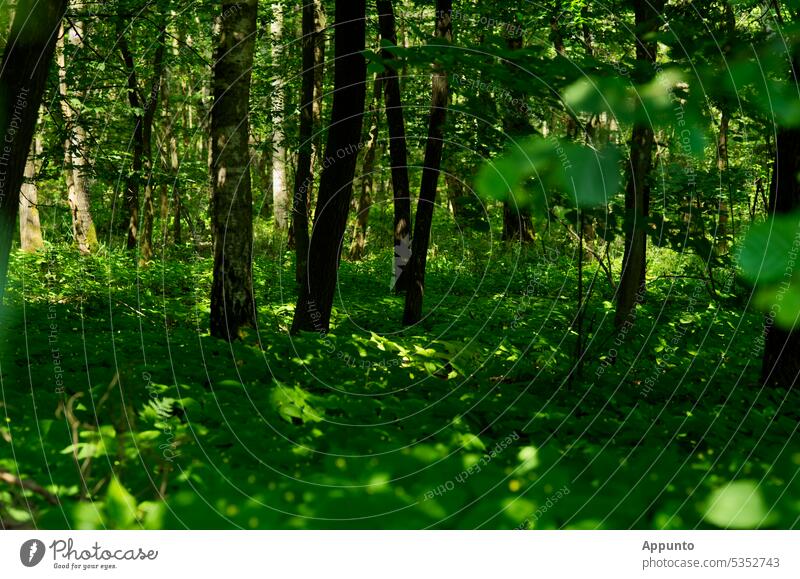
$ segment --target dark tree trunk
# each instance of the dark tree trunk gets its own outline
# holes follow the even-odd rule
[[[797,178],[800,168],[800,129],[795,128],[789,129],[781,128],[778,132],[769,198],[769,214],[789,213],[800,208],[800,183]],[[787,389],[795,385],[800,374],[800,331],[789,331],[773,326],[774,320],[767,319],[764,330],[765,342],[762,369],[762,381],[764,385]]]
[[[377,77],[374,83],[373,98],[369,108],[370,127],[366,139],[365,151],[360,179],[360,193],[356,208],[356,220],[348,256],[352,260],[358,260],[362,259],[365,251],[369,212],[373,203],[374,181],[374,169],[376,153],[379,122],[378,106],[381,95],[381,80]]]
[[[313,187],[313,167],[314,151],[313,143],[315,124],[315,83],[318,73],[317,68],[322,66],[322,62],[318,60],[322,53],[318,50],[319,38],[322,33],[315,2],[307,2],[303,5],[302,20],[302,67],[302,100],[300,114],[299,135],[300,143],[294,187],[292,210],[292,225],[289,238],[294,243],[296,254],[296,267],[295,274],[298,288],[302,287],[307,264],[309,245],[309,205]]]
[[[397,293],[407,290],[407,277],[404,273],[407,266],[411,245],[411,205],[404,118],[398,72],[389,65],[383,76],[386,114],[388,127],[394,207],[394,286]],[[383,41],[397,45],[395,18],[391,0],[377,0],[380,34]],[[387,61],[395,60],[395,55],[384,47],[381,52],[381,57]]]
[[[643,300],[645,288],[646,238],[646,223],[649,213],[649,177],[652,167],[652,155],[654,147],[654,133],[650,125],[643,121],[637,121],[634,125],[631,138],[629,167],[630,172],[625,195],[626,218],[625,233],[625,246],[622,272],[617,295],[617,306],[615,316],[615,325],[620,326],[633,314],[638,303]],[[664,0],[634,0],[634,6],[637,44],[636,57],[642,69],[638,82],[644,82],[653,77],[656,59],[657,43],[651,38],[651,34],[658,30]]]
[[[231,341],[240,337],[241,328],[255,325],[255,308],[252,284],[252,246],[253,242],[252,197],[249,164],[249,104],[250,84],[254,53],[257,10],[257,0],[240,2],[225,0],[216,21],[217,34],[213,74],[214,101],[211,116],[212,231],[214,247],[214,266],[211,299],[210,327],[212,336]]]
[[[315,47],[314,100],[312,111],[314,127],[322,126],[324,81],[325,73],[325,55],[327,38],[324,32],[326,27],[326,14],[321,0],[314,0],[317,32]],[[314,151],[312,165],[312,175],[316,171],[315,167],[322,166],[323,144],[323,131],[315,131],[314,144]]]
[[[529,243],[533,241],[534,235],[532,220],[529,212],[525,209],[516,207],[506,201],[503,208],[503,240],[514,242]]]
[[[164,68],[164,44],[166,40],[166,29],[162,28],[159,35],[158,44],[154,55],[153,76],[142,120],[143,128],[142,134],[143,138],[142,148],[143,152],[143,165],[145,184],[143,225],[140,247],[140,264],[145,265],[151,261],[153,254],[153,240],[154,218],[155,214],[152,151],[152,142],[153,126],[159,98],[159,94],[163,78]]]
[[[727,169],[729,165],[728,154],[729,128],[731,117],[730,109],[727,103],[721,103],[721,116],[717,144],[717,167],[721,185],[718,224],[716,235],[718,252],[725,253],[728,249],[728,223],[730,220],[731,236],[735,238],[735,221],[733,210],[732,190]],[[723,47],[723,51],[726,56],[730,54],[736,40],[736,21],[732,6],[725,2],[724,12],[725,32],[727,39]]]
[[[146,264],[153,258],[152,240],[154,217],[154,207],[152,175],[152,131],[164,69],[164,45],[166,38],[166,29],[161,27],[153,63],[153,76],[150,88],[145,97],[141,96],[133,57],[126,39],[123,18],[117,18],[118,43],[126,70],[129,104],[134,111],[135,121],[133,136],[133,155],[131,171],[126,182],[126,201],[129,217],[127,245],[128,249],[134,249],[140,240],[140,263]],[[143,228],[141,238],[138,233],[139,218],[139,199],[140,181],[145,178],[144,213]]]
[[[403,319],[403,325],[413,325],[421,319],[424,294],[425,274],[430,235],[443,149],[443,137],[448,99],[448,80],[446,72],[438,65],[434,72],[432,82],[432,99],[420,194],[417,207],[412,245],[412,255],[406,270],[409,276]],[[452,41],[452,0],[436,0],[436,36],[446,42]]]
[[[581,26],[584,46],[587,56],[594,57],[593,35],[589,23],[589,4],[587,3],[582,7],[581,12],[582,25]]]
[[[161,216],[163,242],[167,244],[168,238],[170,211],[170,187],[173,205],[172,209],[173,215],[173,241],[176,245],[181,243],[181,201],[179,180],[180,166],[178,146],[175,131],[175,116],[172,111],[172,95],[175,82],[175,76],[171,68],[165,66],[164,71],[160,97],[161,103],[161,118],[163,123],[159,148],[163,172],[169,176],[169,180],[161,185]],[[178,54],[178,38],[172,38],[171,53],[173,57]]]
[[[308,331],[327,332],[329,328],[343,238],[352,195],[353,180],[359,151],[366,92],[366,62],[364,57],[366,25],[366,0],[337,0],[335,11],[335,47],[334,98],[324,164],[312,232],[307,270],[305,274],[306,283],[302,286],[294,316],[291,332]]]
[[[17,224],[20,190],[23,183],[25,168],[47,79],[48,71],[54,52],[59,27],[66,8],[66,0],[19,0],[16,6],[13,22],[6,43],[0,73],[0,104],[3,108],[0,118],[0,136],[5,144],[0,153],[0,207],[0,304],[3,299],[11,247]]]
[[[717,141],[717,166],[722,191],[719,192],[724,195],[727,189],[728,145],[728,137],[730,117],[727,109],[723,109],[721,116]],[[718,223],[716,233],[716,247],[718,252],[724,252],[728,250],[727,238],[727,223],[729,219],[729,206],[725,199],[720,199],[719,208]]]
[[[527,208],[520,208],[513,200],[504,202],[503,223],[503,240],[516,242],[527,243],[533,241],[534,237],[533,225],[530,213]],[[516,141],[533,132],[527,116],[527,108],[506,104],[504,112],[504,129],[507,135]],[[510,50],[518,50],[523,47],[522,36],[508,36],[507,45]],[[512,102],[524,103],[525,99],[523,94],[513,90],[511,94]],[[511,74],[516,74],[512,67]]]
[[[117,21],[117,29],[118,43],[127,76],[127,88],[129,104],[134,113],[135,123],[132,141],[132,164],[125,182],[125,203],[128,214],[127,241],[126,245],[129,250],[135,249],[139,233],[139,191],[142,168],[142,159],[144,151],[144,140],[143,121],[141,112],[143,108],[140,100],[138,82],[136,76],[133,56],[128,45],[125,35],[123,18],[119,17]]]
[[[550,19],[551,38],[554,48],[559,56],[565,56],[565,51],[564,36],[561,23],[561,20],[563,16],[562,0],[555,0]]]

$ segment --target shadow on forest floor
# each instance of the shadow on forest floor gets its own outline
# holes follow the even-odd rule
[[[293,304],[292,263],[257,260],[255,274],[260,326],[233,346],[206,335],[210,262],[198,256],[131,271],[125,255],[109,254],[82,262],[62,248],[43,256],[15,256],[13,290],[0,314],[0,367],[3,423],[0,429],[0,469],[42,485],[39,491],[0,485],[0,516],[6,524],[47,528],[421,528],[581,528],[794,527],[800,514],[797,394],[761,390],[757,385],[761,318],[731,301],[713,301],[699,280],[655,280],[632,328],[621,333],[611,328],[612,292],[600,276],[586,311],[587,343],[581,374],[567,380],[574,365],[575,270],[568,255],[553,259],[538,253],[471,254],[454,263],[443,252],[430,259],[424,321],[414,328],[401,330],[402,301],[388,290],[389,256],[380,254],[358,264],[343,262],[332,334],[288,336]],[[652,275],[673,270],[674,264],[653,263]]]

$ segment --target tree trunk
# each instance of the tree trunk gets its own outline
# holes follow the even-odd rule
[[[155,211],[154,206],[154,190],[152,152],[152,138],[154,119],[158,104],[160,91],[164,72],[164,55],[166,36],[166,28],[162,27],[159,34],[158,43],[154,56],[153,73],[148,99],[146,103],[142,120],[143,128],[142,133],[143,167],[145,182],[143,226],[140,247],[140,265],[147,265],[153,258],[153,235]]]
[[[12,240],[16,231],[20,192],[24,177],[24,172],[47,79],[48,69],[53,56],[59,28],[66,6],[66,0],[19,0],[16,6],[13,23],[5,46],[2,64],[0,68],[0,105],[4,109],[0,115],[0,133],[4,141],[4,146],[0,151],[0,304],[3,298]]]
[[[504,204],[503,219],[503,240],[524,243],[528,243],[534,240],[533,223],[528,209],[518,207],[514,201],[505,200]],[[526,108],[517,108],[512,105],[506,104],[504,118],[504,131],[515,141],[525,137],[533,132],[528,119]],[[507,45],[510,50],[518,50],[523,47],[522,36],[508,36]],[[519,102],[524,103],[524,95],[514,90],[511,94],[512,102]]]
[[[645,286],[646,238],[646,223],[649,213],[649,186],[648,181],[652,166],[652,156],[655,139],[653,130],[647,122],[637,121],[633,127],[629,161],[630,173],[626,189],[625,200],[626,213],[625,244],[622,273],[618,288],[615,324],[618,328],[633,314],[637,305],[644,298]],[[658,30],[660,14],[663,7],[663,0],[635,0],[634,5],[637,44],[636,57],[641,67],[642,74],[638,81],[645,82],[653,77],[656,59],[657,43],[651,38],[651,34]]]
[[[434,70],[432,82],[432,96],[428,132],[419,199],[417,207],[412,244],[412,253],[407,269],[409,276],[403,319],[403,325],[412,325],[421,320],[424,290],[426,263],[443,148],[443,137],[448,99],[448,81],[447,74],[438,64]],[[436,37],[448,43],[452,41],[452,0],[436,0]]]
[[[374,183],[374,169],[376,153],[379,121],[378,106],[381,95],[381,81],[379,77],[374,80],[373,99],[369,108],[369,116],[371,123],[367,137],[360,181],[361,191],[356,208],[356,220],[349,252],[350,260],[362,260],[365,250],[369,211],[373,203]]]
[[[119,15],[116,24],[118,44],[125,68],[127,78],[126,82],[129,104],[134,113],[135,121],[132,142],[132,158],[131,167],[125,181],[125,203],[128,214],[127,239],[126,245],[129,250],[135,249],[139,235],[139,192],[144,144],[142,112],[143,108],[140,101],[139,88],[135,70],[133,56],[127,43],[123,20]]]
[[[559,56],[565,56],[565,52],[564,35],[562,30],[561,21],[563,14],[562,4],[561,0],[555,0],[550,17],[550,21],[551,39],[553,43],[553,46]]]
[[[328,332],[343,238],[352,195],[352,185],[359,151],[365,104],[366,62],[364,57],[366,24],[366,0],[337,0],[335,11],[335,61],[333,106],[312,233],[306,279],[297,303],[292,328],[292,332],[307,331]]]
[[[286,177],[287,157],[284,124],[285,89],[283,85],[282,75],[279,74],[283,50],[282,45],[283,40],[282,35],[283,21],[282,4],[276,2],[273,6],[273,21],[271,25],[272,43],[272,67],[274,78],[273,82],[272,103],[273,112],[272,119],[272,177],[273,209],[276,230],[284,234],[288,231],[290,203]]]
[[[38,208],[38,189],[35,181],[36,175],[36,155],[41,152],[41,145],[37,136],[34,140],[33,150],[29,153],[24,172],[25,181],[22,186],[19,200],[20,248],[26,252],[35,252],[44,248]]]
[[[322,0],[314,0],[317,35],[315,43],[314,90],[314,102],[312,112],[314,127],[321,127],[323,118],[323,97],[325,70],[324,64],[327,38],[325,32],[327,22]],[[314,144],[314,153],[312,159],[312,176],[318,167],[322,167],[324,149],[323,138],[323,132],[315,129]]]
[[[312,196],[314,175],[314,133],[319,121],[319,104],[317,100],[320,96],[316,94],[316,80],[323,65],[321,58],[323,54],[319,49],[322,30],[319,9],[316,3],[308,2],[303,5],[302,14],[302,99],[300,112],[299,135],[300,146],[299,148],[292,206],[292,228],[290,237],[294,244],[296,253],[295,279],[300,289],[304,283],[304,275],[307,265],[309,246],[309,233],[308,229],[310,200]]]
[[[534,238],[534,234],[531,216],[528,210],[515,206],[507,201],[503,205],[503,241],[526,243],[532,242]]]
[[[141,95],[133,57],[125,36],[125,25],[121,15],[116,21],[118,42],[127,76],[127,89],[130,106],[134,112],[135,124],[133,134],[133,145],[132,166],[127,178],[125,198],[129,216],[127,245],[128,249],[135,249],[138,240],[140,244],[140,264],[145,265],[153,258],[152,237],[154,217],[154,208],[152,174],[152,131],[164,69],[164,49],[166,38],[166,29],[164,24],[160,29],[153,64],[153,76],[150,88],[145,98]],[[142,235],[139,240],[139,201],[140,181],[145,177],[144,212]]]
[[[171,97],[176,78],[172,71],[169,67],[165,67],[165,73],[162,97],[162,110],[166,119],[164,140],[167,151],[167,172],[170,176],[170,181],[172,200],[172,231],[174,243],[179,246],[182,242],[182,209],[181,190],[179,178],[180,161],[175,126],[177,115],[172,113]],[[184,41],[185,34],[182,30],[178,30],[178,36],[172,36],[172,59],[176,58],[180,51],[180,46]],[[192,131],[192,106],[183,106],[180,113],[184,123],[184,128]],[[187,75],[185,70],[179,75],[181,87],[185,86]],[[167,237],[166,230],[168,226],[164,220],[164,239]]]
[[[79,112],[74,111],[71,103],[66,68],[66,39],[70,37],[70,43],[79,50],[83,47],[85,30],[81,23],[75,23],[75,29],[61,29],[56,50],[61,108],[67,135],[64,142],[64,151],[65,179],[67,186],[68,200],[71,216],[73,237],[81,254],[87,254],[96,250],[98,245],[96,231],[91,214],[85,157],[87,148],[85,131],[78,121]],[[83,94],[77,95],[82,101]]]
[[[465,220],[466,215],[464,210],[465,204],[465,188],[463,183],[458,176],[458,166],[452,155],[449,155],[444,162],[445,167],[444,176],[447,189],[448,203],[455,222],[459,228],[468,227]]]
[[[769,194],[769,211],[770,215],[790,213],[800,208],[800,183],[796,177],[800,172],[800,128],[778,128],[773,168]],[[800,374],[800,331],[788,331],[774,326],[774,320],[767,318],[764,330],[765,340],[761,379],[764,386],[772,386],[785,390],[794,387]],[[791,80],[794,85],[800,77],[800,65],[795,58]]]
[[[252,246],[253,242],[252,197],[249,164],[249,100],[251,73],[253,64],[257,13],[257,0],[234,1],[224,0],[215,25],[217,34],[213,73],[214,102],[211,112],[212,180],[212,231],[214,243],[214,264],[210,319],[211,335],[230,341],[239,338],[242,328],[255,325],[255,308],[252,284]]]
[[[161,122],[162,128],[157,149],[164,173],[170,177],[160,185],[160,215],[163,243],[166,243],[168,239],[170,211],[170,187],[172,191],[172,200],[176,206],[173,211],[175,217],[173,224],[173,235],[177,233],[178,240],[173,238],[175,243],[180,243],[180,198],[178,182],[179,172],[179,158],[176,138],[174,132],[175,115],[171,111],[171,98],[174,79],[171,67],[165,65],[160,95],[161,105]],[[178,54],[178,39],[173,36],[171,40],[170,54],[174,59]],[[176,224],[179,231],[174,231]]]
[[[404,275],[410,255],[411,241],[411,203],[404,118],[399,78],[397,71],[389,64],[383,77],[386,113],[388,130],[394,207],[394,287],[397,294],[406,291],[408,277]],[[377,0],[380,34],[383,42],[397,45],[395,18],[391,0]],[[395,55],[384,47],[381,51],[381,57],[390,63],[396,60]]]
[[[716,247],[718,252],[723,253],[728,251],[727,232],[727,226],[730,219],[731,235],[735,238],[735,223],[733,214],[734,210],[731,185],[729,181],[728,168],[728,151],[729,127],[731,115],[727,103],[722,103],[721,108],[721,116],[717,144],[717,167],[721,185],[718,224],[716,235],[717,239]],[[732,6],[725,2],[724,13],[726,41],[723,47],[724,54],[729,55],[735,43],[736,21]]]
[[[717,138],[717,168],[723,195],[727,193],[726,189],[728,158],[728,137],[730,116],[726,108],[724,108],[721,115],[718,137]],[[717,251],[723,253],[727,251],[728,245],[726,238],[729,206],[725,200],[721,198],[719,204],[719,210],[718,223],[716,233],[716,247]]]

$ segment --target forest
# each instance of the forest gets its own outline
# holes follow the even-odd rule
[[[800,0],[374,0],[193,0],[8,0],[0,11],[0,529],[792,529],[800,527],[800,259]]]

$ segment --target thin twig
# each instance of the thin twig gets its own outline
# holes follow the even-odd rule
[[[12,486],[18,486],[25,490],[28,490],[43,497],[47,502],[53,505],[58,505],[59,501],[57,497],[48,491],[36,482],[29,479],[24,480],[7,471],[0,469],[0,480]]]

